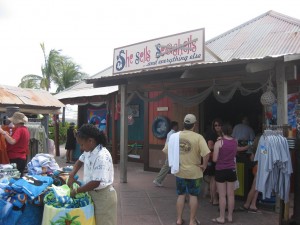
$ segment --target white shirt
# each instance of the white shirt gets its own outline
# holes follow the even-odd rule
[[[167,145],[170,138],[170,136],[174,133],[175,133],[177,132],[173,129],[172,129],[168,132],[166,140]]]
[[[110,153],[106,148],[101,146],[102,145],[98,145],[93,151],[88,152],[84,152],[79,158],[80,161],[84,163],[84,170],[83,179],[84,183],[87,183],[91,181],[100,181],[100,185],[96,188],[93,190],[97,190],[102,189],[113,183],[114,177],[114,171],[112,158]]]

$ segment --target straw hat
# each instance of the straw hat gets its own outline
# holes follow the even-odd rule
[[[12,117],[8,118],[8,120],[9,120],[14,124],[24,123],[28,122],[28,119],[23,113],[19,112],[15,112]]]

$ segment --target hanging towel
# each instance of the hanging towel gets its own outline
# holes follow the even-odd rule
[[[178,173],[179,171],[179,136],[180,132],[178,132],[171,135],[168,144],[168,157],[169,165],[171,168],[171,173],[174,174]]]

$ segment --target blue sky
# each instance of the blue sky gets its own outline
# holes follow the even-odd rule
[[[112,0],[108,1],[90,0],[0,0],[0,7],[0,69],[1,85],[17,86],[20,82],[22,76],[29,74],[41,74],[40,69],[43,62],[43,56],[40,44],[44,41],[47,53],[52,49],[61,50],[63,54],[69,56],[82,67],[82,71],[92,75],[112,65],[114,48],[165,36],[201,28],[205,28],[206,41],[270,10],[274,10],[278,12],[295,18],[300,19],[299,4],[296,0],[281,1],[277,0],[239,0],[183,0],[155,0],[149,1],[139,0]]]

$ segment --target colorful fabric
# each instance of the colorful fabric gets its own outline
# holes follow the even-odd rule
[[[187,179],[176,177],[176,190],[178,195],[191,194],[189,195],[195,196],[199,196],[201,188],[202,180],[202,178],[196,179]]]
[[[7,147],[5,139],[6,138],[2,135],[0,135],[0,164],[9,164],[9,159],[7,153]]]
[[[52,185],[52,186],[48,193],[45,195],[44,200],[44,204],[53,206],[55,208],[77,208],[84,207],[92,203],[91,196],[87,193],[80,193],[76,194],[75,198],[71,198],[70,195],[70,189],[67,185],[63,185],[58,187],[54,185]],[[73,183],[73,189],[76,189],[80,186],[76,183]]]
[[[56,186],[52,184],[52,190],[53,190],[57,201],[63,204],[73,203],[72,202],[70,195],[70,189],[67,184],[65,184],[61,186]]]
[[[29,199],[33,200],[34,199],[40,195],[45,189],[53,183],[53,179],[51,177],[38,175],[35,175],[31,176],[24,176],[24,177],[17,180],[13,179],[9,180],[12,184],[12,188],[20,192],[23,192],[27,194]]]
[[[47,172],[51,172],[50,173],[59,169],[59,166],[56,161],[53,155],[41,153],[40,154],[36,154],[28,164],[27,163],[28,173],[30,175],[37,175],[42,174],[42,167],[46,167],[47,168]]]
[[[19,223],[18,222],[22,214],[22,211],[18,209],[19,210],[14,210],[16,209],[12,210],[11,210],[10,214],[4,218],[2,220],[0,224],[6,225],[10,224],[8,225],[19,225]]]
[[[44,205],[26,204],[26,206],[22,214],[22,215],[17,222],[17,224],[15,225],[41,225],[43,216]]]
[[[44,211],[43,216],[42,225],[45,225],[58,224],[59,221],[66,221],[65,224],[84,224],[95,225],[94,207],[93,203],[86,206],[79,208],[56,208],[52,206],[48,205],[44,205]]]
[[[13,206],[10,202],[2,200],[1,198],[0,201],[0,220],[6,217],[10,214],[11,211]]]

